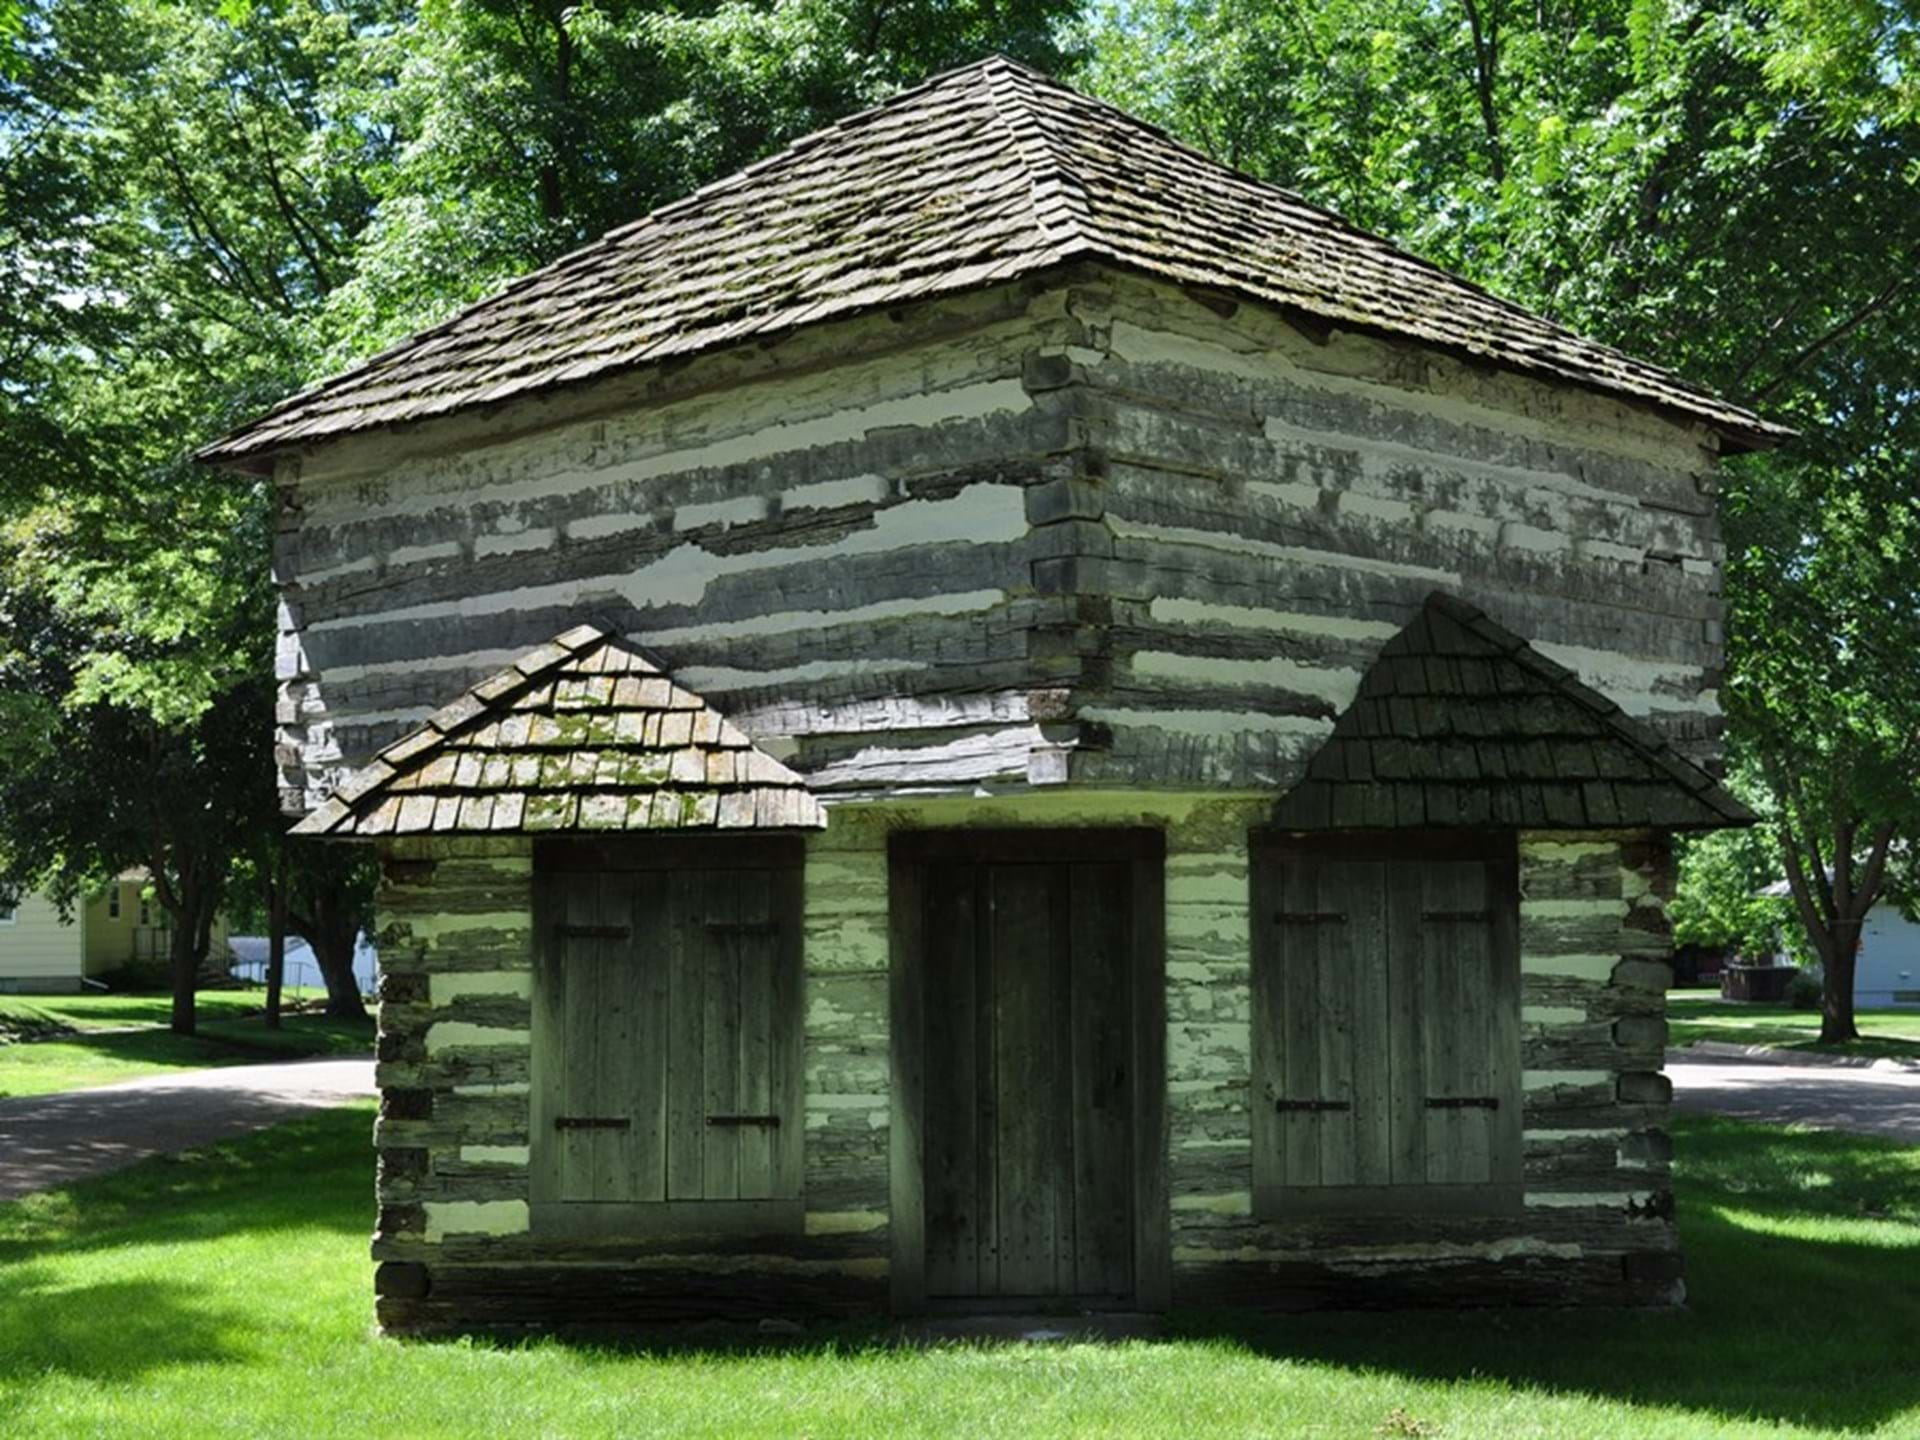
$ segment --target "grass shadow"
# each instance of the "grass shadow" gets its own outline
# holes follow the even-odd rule
[[[1495,1379],[1519,1387],[1741,1419],[1860,1432],[1920,1406],[1920,1367],[1913,1364],[1913,1338],[1920,1335],[1920,1151],[1892,1143],[1821,1132],[1779,1130],[1691,1116],[1676,1121],[1682,1240],[1688,1263],[1689,1304],[1680,1312],[1553,1311],[1265,1317],[1223,1313],[1175,1317],[1168,1336],[1228,1343],[1262,1356],[1449,1382]]]
[[[135,1380],[151,1370],[175,1365],[238,1362],[250,1356],[232,1337],[244,1333],[246,1316],[234,1308],[208,1304],[190,1282],[155,1279],[121,1279],[80,1286],[60,1285],[40,1266],[10,1272],[0,1284],[0,1384],[57,1374],[117,1383]]]
[[[286,1016],[281,1030],[270,1030],[259,1017],[204,1020],[195,1036],[180,1036],[161,1028],[121,1031],[82,1031],[0,1046],[0,1100],[31,1097],[67,1089],[83,1089],[172,1070],[208,1068],[320,1056],[347,1056],[371,1053],[375,1040],[374,1022],[338,1020],[319,1015]]]
[[[370,1100],[298,1115],[253,1134],[207,1148],[151,1157],[120,1171],[62,1189],[0,1204],[0,1266],[24,1265],[52,1252],[68,1254],[128,1244],[212,1239],[253,1230],[320,1228],[346,1234],[370,1235],[374,1219],[372,1129],[374,1109]]]
[[[1121,1332],[1124,1344],[1201,1344],[1260,1359],[1438,1384],[1504,1384],[1521,1393],[1573,1396],[1732,1421],[1866,1432],[1920,1406],[1920,1367],[1912,1362],[1913,1337],[1920,1335],[1920,1150],[1824,1131],[1782,1131],[1707,1117],[1676,1118],[1679,1179],[1690,1303],[1674,1311],[1551,1309],[1269,1315],[1243,1311],[1176,1311],[1153,1339]],[[560,1344],[613,1362],[635,1356],[747,1365],[770,1353],[826,1356],[928,1341],[878,1321],[809,1325],[801,1336],[768,1337],[741,1326],[682,1327],[611,1339],[604,1336],[551,1337],[536,1344]],[[1015,1335],[930,1342],[975,1346],[1021,1343]],[[1024,1328],[1076,1331],[1075,1324],[1037,1315]]]

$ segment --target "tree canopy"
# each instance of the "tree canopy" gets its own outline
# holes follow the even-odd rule
[[[1091,89],[1234,165],[1291,187],[1494,289],[1801,427],[1802,442],[1725,467],[1731,752],[1740,779],[1767,792],[1815,947],[1839,958],[1920,822],[1916,761],[1920,464],[1911,338],[1920,332],[1920,15],[1913,0],[1322,0],[681,0],[89,0],[0,0],[0,707],[0,779],[20,786],[94,742],[96,725],[148,726],[213,768],[241,760],[186,739],[253,705],[270,621],[268,487],[193,465],[192,449],[273,400],[413,331],[536,264],[929,74],[998,49]],[[97,873],[116,861],[84,824],[56,844],[24,828],[0,806],[0,880],[15,885]],[[100,786],[142,783],[126,766]]]

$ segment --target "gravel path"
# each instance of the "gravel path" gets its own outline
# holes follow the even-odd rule
[[[1895,1065],[1854,1066],[1779,1063],[1776,1058],[1698,1057],[1679,1052],[1669,1054],[1666,1070],[1672,1080],[1677,1107],[1774,1124],[1800,1123],[1814,1127],[1885,1136],[1920,1145],[1920,1071]]]
[[[185,1071],[84,1090],[0,1102],[0,1200],[11,1199],[124,1167],[151,1155],[195,1148],[259,1130],[309,1109],[331,1107],[349,1099],[374,1094],[371,1058],[335,1058]]]

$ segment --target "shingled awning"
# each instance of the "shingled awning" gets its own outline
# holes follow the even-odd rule
[[[1078,260],[1100,261],[1277,306],[1319,324],[1404,336],[1501,366],[1639,401],[1710,425],[1736,447],[1768,446],[1793,433],[1651,364],[1576,334],[1400,249],[1288,191],[1224,167],[1158,129],[999,56],[931,80],[608,234],[353,369],[295,397],[201,452],[202,459],[260,470],[272,451],[393,423],[417,421],[860,313],[998,283]]]
[[[584,624],[535,649],[436,712],[422,728],[389,746],[293,829],[293,834],[355,839],[392,835],[464,835],[570,831],[713,832],[818,829],[826,825],[824,811],[799,775],[752,744],[731,722],[621,639]]]
[[[1385,644],[1302,780],[1277,804],[1273,823],[1285,830],[1483,826],[1541,829],[1705,829],[1750,824],[1757,818],[1719,783],[1646,726],[1473,606],[1436,592],[1407,626]]]

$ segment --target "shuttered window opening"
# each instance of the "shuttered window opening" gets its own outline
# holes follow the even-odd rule
[[[1276,837],[1256,845],[1252,879],[1254,958],[1253,1130],[1255,1210],[1261,1216],[1337,1213],[1511,1210],[1521,1205],[1521,1098],[1516,864],[1511,836],[1321,836],[1297,843]]]
[[[570,846],[538,870],[535,922],[539,929],[533,1021],[532,1194],[536,1230],[604,1237],[665,1233],[788,1232],[801,1228],[801,1078],[800,875],[797,847],[732,841],[699,846],[683,841],[635,848]]]

